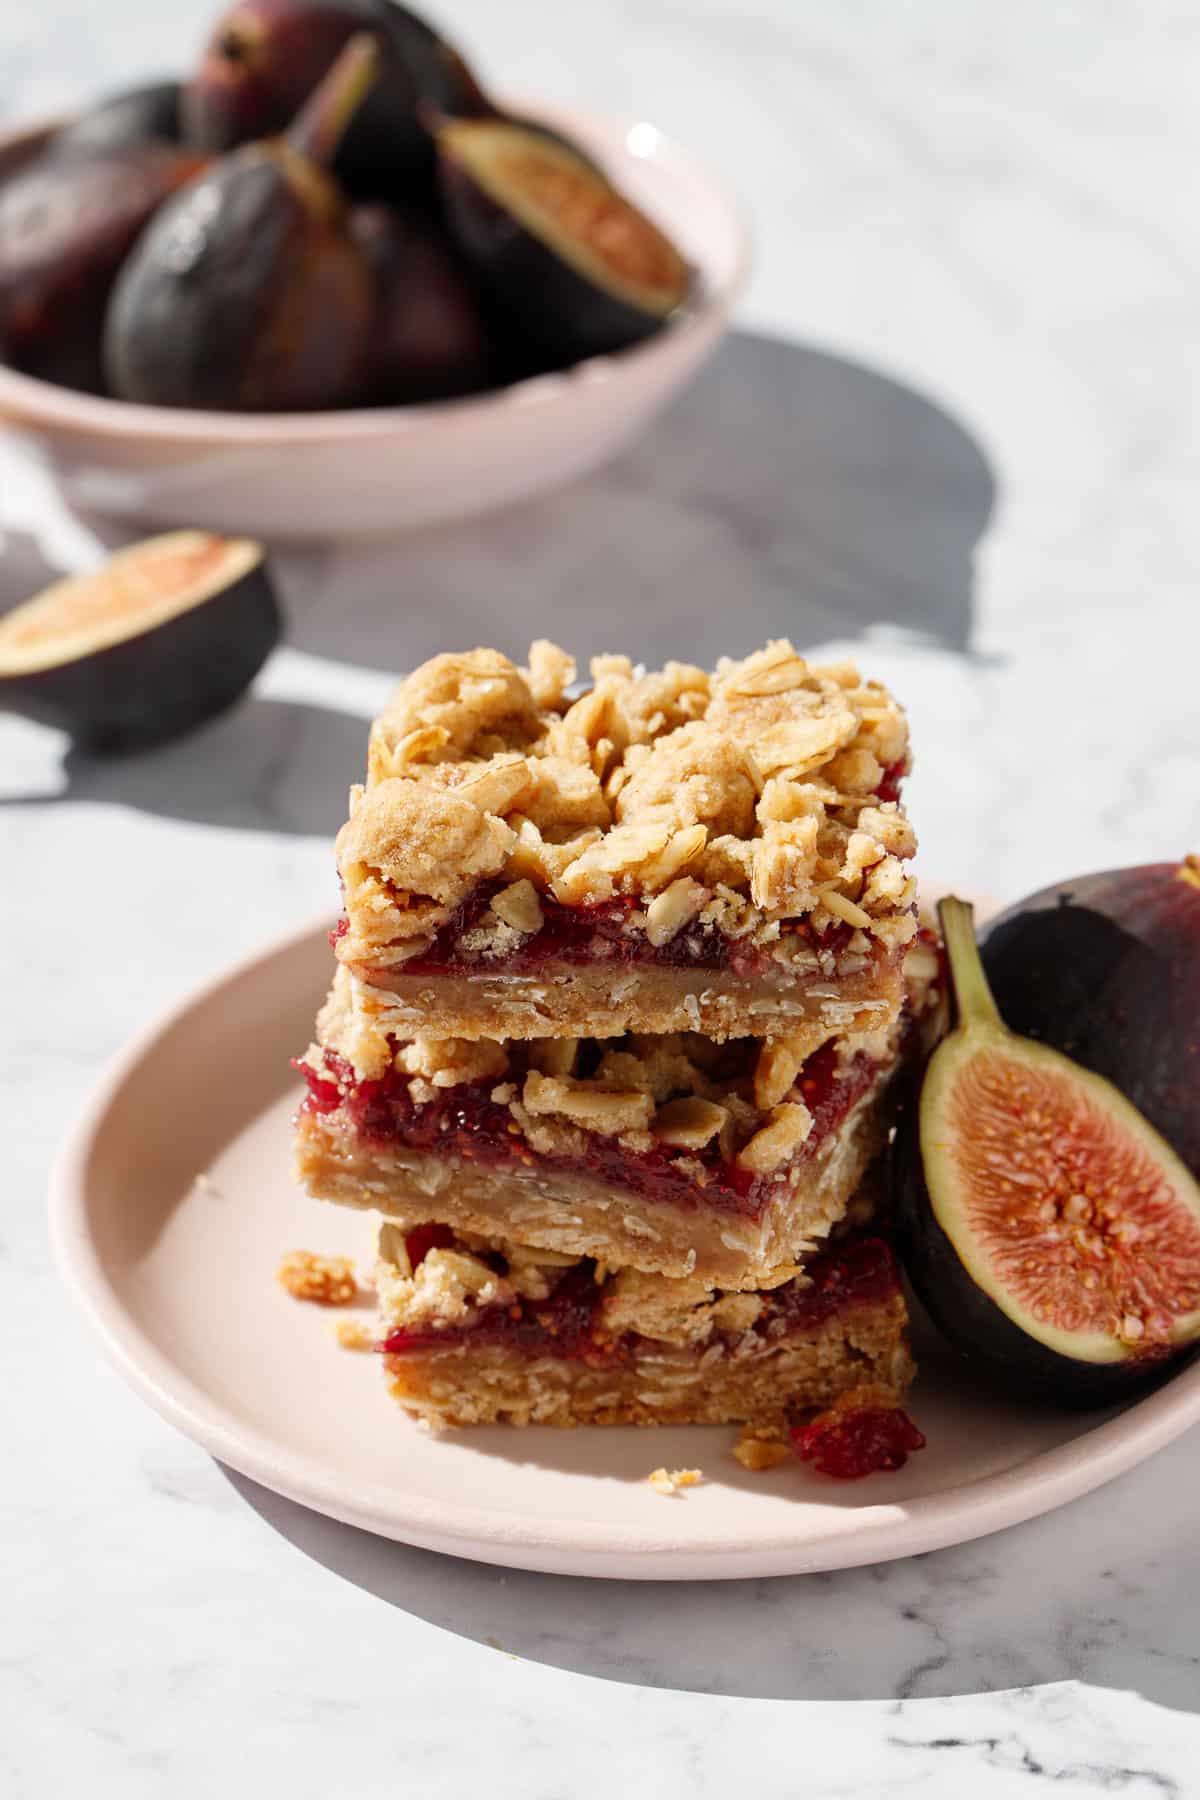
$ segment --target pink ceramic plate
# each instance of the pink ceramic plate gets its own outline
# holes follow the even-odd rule
[[[930,1443],[899,1475],[838,1485],[795,1464],[755,1477],[731,1459],[732,1429],[476,1431],[434,1439],[408,1420],[385,1394],[380,1369],[334,1342],[331,1314],[288,1299],[273,1277],[288,1248],[366,1255],[370,1223],[303,1198],[289,1174],[289,1120],[299,1094],[287,1059],[305,1046],[331,967],[325,929],[311,928],[212,984],[139,1039],[108,1075],[60,1158],[52,1187],[53,1231],[62,1272],[118,1368],[151,1405],[218,1458],[295,1501],[382,1535],[484,1561],[571,1574],[662,1579],[739,1577],[827,1569],[900,1557],[979,1536],[1064,1504],[1150,1456],[1200,1417],[1200,1364],[1149,1398],[1103,1421],[1025,1411],[977,1390],[931,1345],[911,1405]],[[645,1481],[654,1466],[703,1468],[705,1484],[668,1500]]]

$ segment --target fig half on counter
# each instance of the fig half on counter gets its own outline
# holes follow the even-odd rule
[[[441,185],[451,234],[517,330],[563,362],[622,349],[655,332],[687,300],[691,278],[689,266],[665,234],[583,157],[539,128],[499,118],[446,119],[435,129]]]
[[[281,617],[260,544],[182,530],[147,540],[116,554],[97,572],[61,580],[0,618],[0,707],[67,731],[76,742],[92,750],[117,751],[143,747],[189,730],[231,705],[249,685],[281,635]]]
[[[1182,1157],[1113,1083],[1045,1043],[1018,1036],[1001,1019],[976,946],[970,906],[948,899],[939,907],[958,1022],[927,1063],[918,1104],[902,1125],[895,1149],[899,1218],[908,1275],[931,1316],[952,1343],[1022,1392],[1065,1404],[1101,1404],[1125,1397],[1160,1374],[1169,1360],[1200,1339],[1200,1187]]]
[[[375,293],[365,256],[349,231],[345,197],[328,170],[339,141],[378,73],[378,53],[369,34],[351,40],[287,133],[222,157],[157,214],[120,271],[104,329],[104,366],[112,392],[122,399],[148,404],[253,411],[309,410],[354,404],[364,387]]]

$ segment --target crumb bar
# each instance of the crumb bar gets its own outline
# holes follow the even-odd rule
[[[469,1038],[573,1037],[694,1030],[713,1038],[811,1032],[815,1039],[885,1026],[900,1008],[902,954],[915,934],[914,883],[906,865],[916,845],[898,795],[910,754],[904,713],[882,686],[863,680],[852,663],[812,666],[783,640],[741,661],[723,660],[713,673],[677,662],[647,674],[619,655],[593,659],[591,687],[574,698],[574,662],[553,644],[535,642],[524,670],[493,649],[436,657],[409,676],[371,729],[366,784],[355,788],[336,848],[346,910],[334,937],[338,960],[386,998],[393,1030]]]
[[[628,1270],[608,1274],[591,1261],[557,1257],[496,1241],[401,1231],[389,1224],[381,1228],[378,1276],[380,1343],[391,1392],[400,1404],[435,1427],[502,1423],[520,1425],[745,1423],[762,1432],[783,1432],[799,1415],[866,1386],[899,1404],[915,1372],[908,1345],[905,1304],[891,1252],[880,1238],[851,1239],[768,1292],[728,1294],[696,1280],[673,1281]]]
[[[604,1039],[480,1040],[382,1037],[356,1014],[357,985],[342,972],[319,1021],[319,1038],[300,1066],[309,1086],[297,1125],[298,1175],[313,1196],[352,1206],[373,1207],[408,1227],[433,1220],[460,1230],[500,1236],[555,1252],[672,1277],[693,1276],[730,1287],[755,1286],[804,1257],[840,1220],[887,1134],[889,1084],[911,1030],[911,1013],[876,1035],[828,1040],[813,1052],[803,1041],[738,1039],[718,1045],[693,1033]]]

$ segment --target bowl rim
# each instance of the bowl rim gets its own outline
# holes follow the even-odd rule
[[[0,365],[0,426],[20,431],[42,427],[97,438],[259,447],[295,443],[319,444],[369,440],[415,432],[439,420],[456,421],[466,414],[546,407],[571,391],[616,379],[696,335],[723,326],[748,279],[753,243],[744,206],[709,165],[649,120],[505,96],[505,106],[532,111],[552,125],[628,140],[636,131],[652,134],[652,149],[640,153],[677,162],[703,185],[723,217],[735,245],[733,272],[721,285],[707,287],[666,329],[621,350],[587,358],[560,370],[526,377],[494,390],[410,404],[294,412],[244,413],[214,409],[159,407],[88,394]],[[0,133],[0,157],[28,145],[31,150],[73,114]]]

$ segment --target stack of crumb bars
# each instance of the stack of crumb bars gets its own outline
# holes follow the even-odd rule
[[[296,1127],[299,1175],[312,1196],[380,1213],[378,1342],[395,1399],[432,1425],[740,1423],[766,1443],[827,1409],[881,1413],[899,1405],[912,1374],[903,1297],[888,1244],[873,1230],[869,1170],[888,1134],[889,1094],[937,966],[916,932],[911,831],[898,796],[909,758],[905,717],[888,693],[848,663],[813,667],[784,641],[710,672],[678,662],[648,674],[620,656],[597,657],[581,690],[572,658],[548,642],[534,643],[524,670],[490,649],[436,657],[407,678],[371,730],[367,773],[336,843],[346,911],[333,935],[338,970],[302,1067],[309,1087]]]

